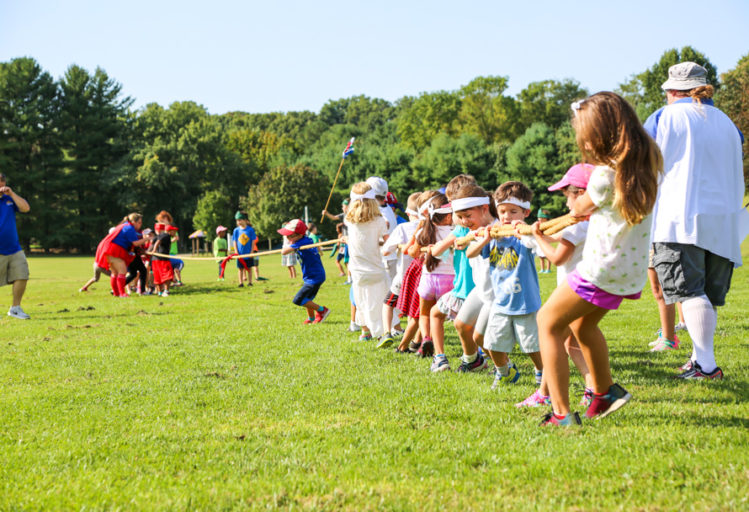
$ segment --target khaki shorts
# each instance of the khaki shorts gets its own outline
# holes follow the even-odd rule
[[[29,280],[29,267],[25,255],[23,251],[19,251],[11,255],[0,255],[0,286],[7,284],[10,284],[17,280]]]
[[[484,348],[496,352],[511,353],[516,343],[518,344],[523,353],[539,352],[538,330],[536,320],[536,313],[521,315],[505,315],[491,310],[489,317],[484,338]]]

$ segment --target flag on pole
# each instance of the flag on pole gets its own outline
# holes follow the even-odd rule
[[[352,137],[350,141],[348,143],[342,155],[342,158],[346,159],[345,158],[354,152],[354,143],[355,137]]]

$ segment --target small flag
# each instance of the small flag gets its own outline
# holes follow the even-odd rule
[[[355,137],[352,137],[350,141],[348,143],[342,155],[344,159],[348,156],[354,152],[354,143]]]

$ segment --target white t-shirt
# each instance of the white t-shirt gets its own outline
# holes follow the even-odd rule
[[[490,276],[490,268],[489,259],[483,257],[479,254],[478,256],[468,259],[470,265],[472,270],[472,274],[475,286],[479,291],[480,297],[485,304],[491,304],[494,299],[493,285]],[[488,229],[500,221],[496,220],[486,227]],[[479,244],[479,241],[472,241],[471,245]]]
[[[382,215],[388,223],[387,234],[389,235],[396,229],[397,225],[397,219],[395,214],[393,210],[390,206],[386,205],[379,207]],[[394,252],[386,256],[382,256],[384,261],[394,260],[398,257]]]
[[[613,209],[615,171],[607,166],[597,166],[592,173],[586,190],[593,202],[598,208],[591,216],[582,259],[576,268],[583,278],[605,291],[615,295],[626,296],[642,291],[646,281],[652,221],[652,215],[647,215],[639,225],[629,226],[617,210]]]
[[[382,252],[389,251],[393,253],[397,253],[397,246],[401,244],[406,244],[415,232],[418,226],[418,221],[409,221],[411,222],[401,223],[394,229],[381,249]],[[395,279],[402,278],[403,274],[413,260],[407,253],[403,252],[397,263],[397,271]]]
[[[453,256],[452,249],[448,249],[442,253],[439,258],[440,262],[431,272],[427,271],[426,264],[422,265],[422,274],[440,274],[455,275],[455,270],[453,264]],[[449,236],[453,230],[453,226],[436,226],[436,242],[443,240]]]
[[[557,286],[566,281],[567,274],[574,270],[579,262],[582,261],[584,244],[587,234],[589,225],[589,221],[584,221],[565,228],[561,231],[561,239],[565,240],[576,247],[568,261],[561,265],[557,266]]]
[[[701,105],[691,102],[676,102],[663,108],[657,125],[656,140],[664,157],[664,174],[654,210],[653,242],[674,242],[693,245],[728,259],[737,267],[742,264],[739,234],[740,215],[744,193],[741,137],[733,122],[721,110],[709,105]]]
[[[387,234],[387,228],[385,218],[379,215],[373,221],[362,223],[352,223],[346,220],[345,223],[348,228],[348,236],[349,260],[348,267],[352,272],[365,273],[380,274],[386,269],[382,259],[379,242],[382,237]]]

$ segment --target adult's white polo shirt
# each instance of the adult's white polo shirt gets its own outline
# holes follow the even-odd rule
[[[653,215],[652,242],[671,242],[694,245],[731,260],[737,268],[742,263],[739,234],[739,220],[744,192],[741,140],[742,136],[732,121],[709,100],[700,105],[688,97],[676,101],[653,114],[645,123],[645,128],[655,139],[662,152],[664,160],[664,171]]]

